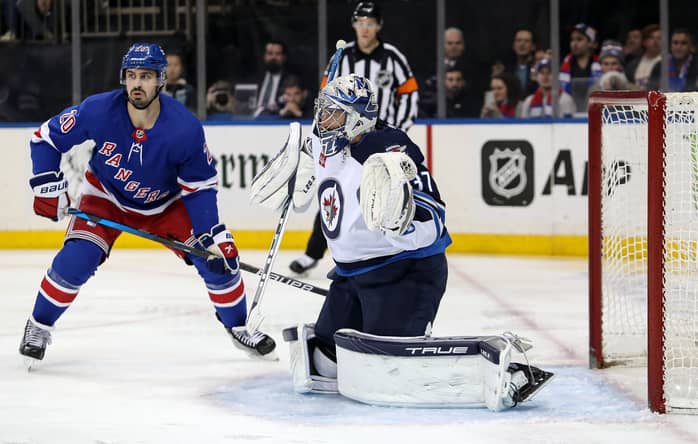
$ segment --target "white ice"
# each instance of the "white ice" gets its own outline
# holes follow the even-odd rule
[[[449,284],[434,329],[434,335],[468,335],[493,334],[511,330],[536,342],[530,356],[536,365],[555,372],[557,377],[533,401],[498,415],[483,409],[415,409],[372,407],[335,396],[304,396],[293,393],[287,373],[288,351],[280,330],[295,323],[313,321],[323,301],[322,297],[270,281],[262,305],[266,317],[262,328],[277,339],[280,362],[253,361],[233,347],[215,317],[203,285],[193,271],[164,249],[152,250],[117,250],[81,291],[75,303],[59,321],[41,367],[28,373],[17,350],[24,324],[32,308],[38,286],[53,257],[54,251],[1,251],[0,260],[0,443],[393,443],[698,443],[698,423],[693,416],[651,414],[647,409],[644,369],[612,369],[597,371],[587,370],[587,267],[584,259],[449,255]],[[305,279],[314,284],[327,287],[324,275],[331,265],[327,259]],[[282,251],[277,260],[275,271],[288,274],[287,265],[299,252]],[[265,252],[243,251],[244,262],[261,265]],[[257,277],[245,273],[249,300],[254,293]]]

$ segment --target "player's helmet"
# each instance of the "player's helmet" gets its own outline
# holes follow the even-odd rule
[[[315,106],[315,119],[318,135],[322,144],[322,149],[325,156],[331,156],[338,153],[355,137],[371,130],[375,127],[378,116],[378,107],[375,89],[371,81],[354,73],[336,78],[326,85],[319,94]]]
[[[361,1],[356,4],[352,16],[352,24],[360,17],[370,17],[375,18],[379,25],[382,25],[382,15],[381,10],[379,6],[376,2],[370,1]]]
[[[122,59],[120,75],[120,83],[125,86],[125,70],[130,69],[139,68],[152,70],[158,73],[158,76],[160,85],[164,85],[166,78],[167,59],[165,53],[159,45],[150,43],[135,43],[129,49]]]

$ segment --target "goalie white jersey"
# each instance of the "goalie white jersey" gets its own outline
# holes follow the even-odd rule
[[[341,276],[352,276],[376,269],[389,263],[408,258],[421,258],[443,253],[451,241],[445,226],[445,208],[436,185],[425,165],[424,157],[419,149],[403,131],[379,123],[375,129],[366,133],[360,141],[329,157],[324,155],[318,137],[312,136],[312,147],[318,186],[317,190],[323,231],[327,240],[329,249],[336,264],[336,272]],[[412,182],[416,207],[415,216],[411,225],[402,236],[388,237],[380,231],[369,231],[362,217],[359,201],[359,188],[361,184],[363,163],[374,153],[383,153],[391,151],[401,151],[411,157],[418,169],[418,175]]]

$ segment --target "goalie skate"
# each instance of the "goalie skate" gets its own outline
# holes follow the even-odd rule
[[[42,328],[34,323],[29,318],[25,326],[24,334],[19,347],[19,353],[25,357],[24,362],[28,370],[36,368],[44,356],[47,345],[51,343],[51,334],[49,330]]]
[[[243,326],[229,328],[227,326],[225,329],[231,338],[235,347],[246,352],[251,357],[260,358],[265,360],[276,361],[278,357],[275,351],[276,345],[274,340],[268,335],[260,331],[256,331],[251,334],[244,325]]]
[[[529,401],[554,378],[554,374],[535,367],[518,363],[510,363],[508,370],[512,374],[511,389],[513,390],[512,399],[517,403]]]

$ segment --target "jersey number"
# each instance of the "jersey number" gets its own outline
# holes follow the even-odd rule
[[[426,186],[428,192],[432,193],[433,191],[430,174],[428,171],[421,171],[415,178],[413,181],[415,187],[420,191],[425,191],[425,182]],[[425,177],[423,181],[420,177],[420,175]]]

